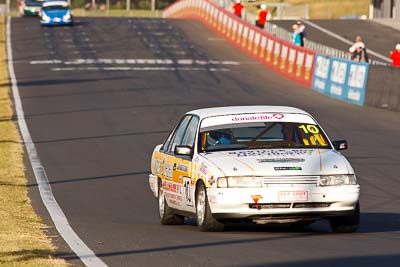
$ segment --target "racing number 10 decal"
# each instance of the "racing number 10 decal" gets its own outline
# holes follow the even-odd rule
[[[318,126],[317,128],[316,125],[311,125],[307,124],[309,125],[299,125],[298,129],[299,128],[306,134],[310,136],[308,138],[304,137],[303,138],[303,142],[305,146],[309,146],[310,144],[314,146],[318,145],[323,146],[328,146],[328,144],[321,134],[319,132]]]
[[[187,206],[193,206],[193,195],[192,191],[190,187],[191,183],[191,179],[187,177],[184,177],[184,181],[183,187],[184,185],[185,202]]]

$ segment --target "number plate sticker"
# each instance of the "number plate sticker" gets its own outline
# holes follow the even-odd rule
[[[279,201],[282,202],[297,202],[308,201],[308,191],[279,191],[278,196]]]

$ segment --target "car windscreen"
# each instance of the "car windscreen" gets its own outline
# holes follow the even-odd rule
[[[38,6],[42,6],[43,2],[44,1],[25,1],[25,6],[36,6],[34,7]]]
[[[317,124],[293,122],[252,122],[250,123],[243,123],[224,125],[219,125],[207,128],[206,130],[200,131],[199,140],[199,152],[205,152],[231,150],[246,149],[266,149],[297,148],[308,149],[306,148],[332,149],[330,144],[324,133]]]
[[[47,11],[58,10],[68,10],[69,8],[68,6],[56,5],[52,6],[43,7],[43,10]]]

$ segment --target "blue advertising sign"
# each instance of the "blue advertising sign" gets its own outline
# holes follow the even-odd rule
[[[329,96],[335,98],[358,105],[363,105],[364,103],[365,94],[368,72],[368,63],[363,63],[355,62],[337,58],[333,58],[317,54],[312,85],[312,89]]]

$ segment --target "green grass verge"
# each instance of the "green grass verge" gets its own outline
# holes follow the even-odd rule
[[[33,211],[30,200],[27,193],[25,170],[23,159],[23,145],[16,124],[12,119],[13,114],[12,105],[10,98],[10,88],[6,57],[5,17],[0,17],[0,266],[27,266],[31,267],[42,266],[68,266],[65,260],[54,258],[55,248],[52,244],[50,238],[46,236],[45,232],[48,227],[42,224],[41,220]]]

